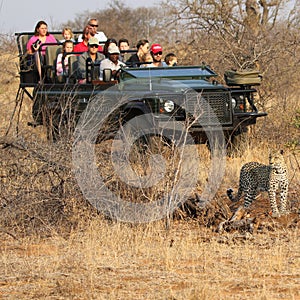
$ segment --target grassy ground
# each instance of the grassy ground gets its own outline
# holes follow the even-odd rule
[[[1,184],[0,201],[0,298],[7,299],[234,299],[300,299],[300,249],[299,245],[300,233],[300,185],[299,152],[285,146],[285,140],[264,138],[276,136],[265,120],[258,124],[251,143],[242,157],[227,158],[225,175],[211,206],[194,219],[183,214],[172,222],[168,230],[164,220],[140,225],[120,223],[108,220],[94,210],[83,198],[72,172],[70,145],[62,144],[50,144],[46,141],[44,129],[27,127],[27,122],[31,120],[31,101],[26,97],[22,107],[17,139],[15,122],[9,134],[9,143],[1,143],[0,180]],[[254,233],[237,230],[221,234],[217,232],[218,225],[224,218],[224,210],[234,211],[241,203],[232,204],[226,199],[225,190],[231,186],[237,189],[240,166],[245,162],[254,160],[267,163],[268,150],[276,145],[285,149],[290,181],[289,206],[291,213],[276,220],[269,215],[268,195],[262,193],[250,209],[250,215],[256,218]],[[1,78],[0,102],[2,106],[0,117],[1,139],[6,133],[14,107],[18,81],[12,77],[8,82]],[[206,180],[210,165],[208,152],[202,148],[202,162],[196,191],[201,192],[202,184]],[[287,135],[297,136],[297,130],[288,127]],[[270,114],[270,123],[276,125],[275,118]]]
[[[167,233],[161,223],[139,226],[130,226],[112,223],[102,220],[93,221],[82,231],[72,232],[67,238],[53,234],[51,238],[40,239],[36,236],[19,239],[3,236],[0,251],[0,265],[2,271],[0,277],[0,294],[3,298],[42,299],[299,299],[299,269],[300,263],[299,228],[275,230],[248,236],[237,234],[219,235],[192,222],[175,222]]]

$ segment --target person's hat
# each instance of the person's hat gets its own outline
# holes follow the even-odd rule
[[[96,37],[92,37],[88,40],[88,44],[91,45],[99,45],[99,42],[97,38]]]
[[[108,48],[108,53],[111,54],[120,54],[120,51],[118,47],[113,43],[114,44],[111,44]]]
[[[159,52],[162,52],[162,46],[159,44],[152,44],[150,50],[153,54],[155,54]]]

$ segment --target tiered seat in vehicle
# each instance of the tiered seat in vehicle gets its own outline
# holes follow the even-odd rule
[[[76,83],[77,81],[78,63],[78,56],[74,55],[69,55],[68,60],[69,69],[67,78],[67,82],[70,83]]]
[[[48,45],[46,49],[45,59],[45,63],[43,67],[44,69],[44,73],[45,81],[49,83],[62,82],[64,81],[62,77],[63,76],[57,76],[56,73],[56,63],[58,54],[62,52],[62,46],[59,44],[55,44],[53,45]]]

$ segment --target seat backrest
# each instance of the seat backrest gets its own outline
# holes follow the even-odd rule
[[[68,58],[69,71],[68,74],[68,81],[75,82],[77,81],[78,63],[78,56],[76,55],[70,55]]]
[[[45,60],[45,65],[44,65],[46,77],[50,82],[53,82],[56,76],[56,62],[57,56],[62,50],[62,46],[60,45],[48,45],[46,49]]]
[[[61,53],[62,49],[62,46],[60,45],[48,45],[46,49],[45,60],[45,64],[50,66],[51,65],[55,67],[56,67],[56,59],[58,54]]]
[[[21,35],[20,38],[19,46],[20,48],[20,52],[19,54],[24,56],[27,51],[27,44],[31,36],[32,35],[25,34],[27,35]]]

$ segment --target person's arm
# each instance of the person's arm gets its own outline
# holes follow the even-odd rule
[[[61,53],[59,53],[57,57],[56,68],[56,70],[58,77],[60,74],[61,76],[63,72],[62,59],[63,54]]]
[[[37,52],[40,46],[40,43],[39,45],[35,45],[36,41],[37,43],[38,37],[36,36],[32,36],[29,40],[26,46],[27,50],[28,55],[29,54],[32,54],[36,52],[36,50]]]

